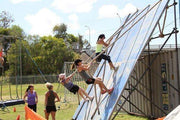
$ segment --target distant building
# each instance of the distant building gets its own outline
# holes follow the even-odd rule
[[[79,42],[73,42],[72,45],[72,49],[76,52],[80,53],[82,49],[80,46]]]
[[[153,115],[158,118],[159,117],[164,116],[163,112],[159,109],[156,107],[158,106],[164,111],[168,113],[174,109],[179,103],[179,97],[180,97],[178,93],[175,89],[179,89],[178,76],[180,79],[180,73],[178,73],[177,62],[177,52],[175,49],[175,45],[165,45],[165,46],[162,51],[158,54],[158,51],[161,46],[157,45],[151,45],[150,54],[149,56],[148,54],[148,50],[146,47],[143,53],[137,62],[132,72],[126,87],[128,89],[123,92],[123,96],[128,96],[130,91],[134,91],[131,95],[129,99],[130,102],[126,102],[124,108],[129,111],[136,114],[142,114],[138,109],[137,111],[136,107],[140,109],[142,111],[147,115]],[[156,56],[157,54],[157,56],[150,68],[150,71],[146,72],[143,77],[140,83],[141,84],[138,84],[136,88],[142,93],[142,94],[141,94],[135,90],[134,89],[133,87],[142,76],[145,71],[148,67],[149,63],[149,59],[152,60]],[[180,66],[180,55],[179,53],[179,59],[178,63]],[[178,47],[178,52],[180,53],[180,45]],[[148,100],[142,95],[143,93],[149,100]],[[150,100],[152,100],[152,103],[149,101]],[[129,103],[131,102],[132,104]]]

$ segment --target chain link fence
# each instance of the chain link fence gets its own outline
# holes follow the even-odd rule
[[[29,84],[34,84],[36,88],[37,83],[38,84],[45,84],[42,76],[40,75],[34,75],[30,76],[21,76],[23,77],[17,76],[1,76],[0,79],[0,99],[3,100],[17,99],[22,98],[23,95],[26,89]],[[78,99],[77,95],[75,95],[67,90],[67,89],[58,82],[58,75],[44,75],[44,76],[48,82],[53,83],[54,87],[54,91],[56,91],[61,98],[62,101],[65,102],[74,102],[78,101]],[[86,90],[87,86],[87,85],[80,75],[77,73],[76,73],[71,80],[73,83]],[[71,66],[73,62],[65,62],[64,65],[64,73],[66,73],[66,77],[75,71],[71,70]],[[98,65],[97,63],[93,63],[93,64],[88,73],[92,75],[94,74]]]

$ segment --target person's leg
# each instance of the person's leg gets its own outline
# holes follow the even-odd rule
[[[84,97],[83,92],[82,94],[82,90],[83,89],[79,88],[78,93],[85,101],[86,99]]]
[[[111,69],[115,69],[115,67],[112,62],[110,58],[111,57],[104,54],[102,54],[101,57],[102,59],[107,60],[109,64]]]
[[[51,112],[52,120],[55,120],[55,116],[56,112],[54,111]]]
[[[45,111],[45,119],[48,120],[49,118],[49,114],[51,113],[47,113],[46,109]]]
[[[100,88],[101,92],[103,92],[105,90],[102,85],[103,84],[98,84]],[[102,81],[101,78],[96,78],[97,80]]]
[[[102,92],[104,88],[105,91],[109,91],[108,90],[102,81],[98,78],[96,78],[94,84],[98,84],[100,88],[102,91],[100,92]]]
[[[85,90],[81,88],[78,88],[82,90],[81,91],[85,96],[91,100],[94,98],[92,97],[91,97],[87,94]]]
[[[34,107],[33,106],[33,105],[28,105],[28,106],[32,111]]]
[[[115,69],[114,64],[113,66],[112,62],[109,62],[110,67],[111,69]]]
[[[99,56],[98,55],[101,53],[96,53],[96,57],[97,55],[98,57],[96,58],[96,62],[101,62],[102,58],[101,59],[101,55]]]
[[[103,82],[102,82],[101,78],[96,78],[94,82],[94,84],[98,84],[101,90],[101,94],[103,94],[107,92],[110,94],[113,92],[114,88],[112,87],[111,89],[107,89]],[[103,91],[103,89],[104,89],[104,90]]]
[[[103,88],[101,89],[105,89],[102,91],[101,90],[101,94],[103,94],[107,92],[110,94],[111,94],[114,89],[113,86],[111,89],[107,89],[103,82],[102,82],[101,78],[96,78],[95,82],[97,82],[95,84],[99,82],[99,86]]]
[[[44,109],[45,115],[46,120],[50,119],[49,118],[50,112],[50,107],[48,106],[47,105],[45,111]]]
[[[33,105],[33,111],[36,112],[36,107],[37,109],[36,105],[37,104]]]

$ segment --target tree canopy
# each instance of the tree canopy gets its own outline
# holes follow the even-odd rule
[[[40,69],[46,74],[55,74],[63,71],[61,71],[63,67],[64,61],[71,61],[77,58],[78,56],[78,54],[73,51],[68,49],[65,44],[63,39],[50,36],[43,36],[45,37],[40,37],[37,41],[30,44],[27,41],[23,40],[22,43],[22,53],[21,58],[22,56],[22,61],[23,75],[32,75],[39,74],[39,72],[37,69],[37,68],[31,59],[29,55],[30,55],[37,64]],[[10,75],[15,75],[16,71],[16,69],[15,69],[19,61],[18,60],[19,55],[18,57],[19,48],[21,44],[19,40],[17,40],[11,47],[9,51],[9,54],[7,59],[10,65],[10,68],[7,73]]]
[[[14,20],[10,14],[11,13],[9,13],[6,11],[2,11],[0,14],[0,27],[4,28],[8,28]]]
[[[60,38],[61,38],[65,39],[67,34],[66,32],[67,30],[67,25],[66,25],[63,23],[59,25],[55,25],[53,29],[53,34],[54,32],[55,37]]]
[[[10,24],[14,21],[11,15],[7,12],[2,11],[2,13],[0,13],[0,35],[10,36],[12,37],[3,37],[4,40],[2,42],[3,47],[6,54],[4,57],[5,59],[5,65],[8,65],[7,69],[5,69],[6,75],[13,76],[15,76],[19,74],[20,70],[20,65],[21,63],[22,65],[22,69],[23,75],[35,75],[40,74],[37,68],[33,62],[36,62],[38,66],[44,74],[56,74],[62,72],[63,66],[65,61],[72,61],[77,58],[79,57],[79,53],[73,49],[72,45],[74,44],[72,43],[78,43],[82,50],[83,44],[84,46],[83,36],[80,35],[76,36],[72,34],[67,33],[67,25],[63,24],[64,23],[54,26],[53,30],[54,36],[46,36],[30,35],[26,35],[23,29],[17,25],[12,25]],[[20,58],[21,56],[22,61],[20,64]]]

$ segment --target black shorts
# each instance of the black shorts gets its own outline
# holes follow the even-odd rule
[[[90,79],[86,80],[86,83],[89,84],[94,84],[95,80],[94,78],[88,78]]]
[[[36,107],[37,109],[36,104],[32,105],[28,105],[28,107],[34,111],[35,113],[36,111]]]
[[[56,106],[46,106],[46,112],[48,113],[52,112],[56,112],[57,110],[56,111]]]
[[[74,85],[73,86],[70,91],[71,92],[75,94],[76,94],[77,91],[78,93],[79,87],[80,86]]]
[[[110,58],[110,56],[103,54],[102,54],[95,60],[98,62],[99,62],[103,59],[108,61],[109,63],[112,62]],[[96,56],[100,54],[101,53],[96,53]]]

